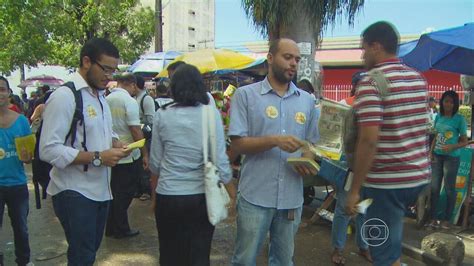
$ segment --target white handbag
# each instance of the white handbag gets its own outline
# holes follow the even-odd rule
[[[205,193],[208,216],[209,222],[213,225],[215,225],[227,218],[228,214],[227,205],[230,204],[230,197],[224,185],[220,179],[218,173],[216,166],[217,161],[216,150],[216,137],[215,114],[209,105],[203,105],[202,111],[203,145],[204,169],[204,176]],[[211,157],[211,161],[209,161],[208,150],[210,150]],[[210,146],[207,144],[210,139]]]

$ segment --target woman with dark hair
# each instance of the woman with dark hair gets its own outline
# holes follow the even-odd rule
[[[173,102],[164,106],[157,111],[154,118],[150,158],[150,169],[153,174],[151,184],[154,191],[153,200],[160,247],[160,265],[209,265],[210,250],[214,227],[208,220],[204,190],[204,165],[202,135],[203,126],[208,127],[202,123],[202,114],[204,106],[209,104],[209,99],[202,77],[197,68],[191,65],[182,65],[177,68],[171,80],[171,91]],[[228,183],[231,179],[231,171],[226,151],[223,126],[219,111],[211,105],[210,111],[215,113],[217,162],[214,162],[224,183]]]
[[[457,173],[460,162],[460,152],[459,148],[463,147],[467,145],[467,129],[466,122],[463,116],[458,114],[459,104],[459,97],[455,91],[447,91],[443,93],[440,102],[440,112],[435,119],[434,126],[436,132],[436,136],[431,146],[432,167],[431,200],[431,222],[429,226],[435,228],[441,223],[442,229],[449,229],[449,221],[453,212],[456,200],[455,185]],[[443,177],[447,198],[447,206],[441,218],[441,222],[437,220],[437,204],[439,197]]]

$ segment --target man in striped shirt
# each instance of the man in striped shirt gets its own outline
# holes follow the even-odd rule
[[[357,86],[354,107],[356,111],[358,134],[354,162],[354,179],[347,198],[346,207],[347,212],[352,214],[356,212],[356,205],[359,201],[359,193],[362,187],[362,197],[374,199],[367,211],[367,220],[362,229],[362,237],[369,245],[374,265],[400,265],[401,246],[403,227],[403,218],[407,207],[415,201],[420,191],[429,183],[431,174],[429,165],[427,141],[428,101],[427,83],[418,72],[400,63],[396,56],[399,37],[394,27],[386,22],[377,22],[367,28],[362,34],[363,59],[367,69],[380,71],[388,84],[388,94],[382,97],[378,85],[372,75],[367,75]]]

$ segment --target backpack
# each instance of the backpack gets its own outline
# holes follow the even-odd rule
[[[144,126],[143,124],[142,130],[144,137],[144,138],[148,140],[151,139],[152,133],[152,125],[148,123],[147,124],[145,120]],[[155,113],[160,107],[159,105],[150,95],[146,94],[142,97],[142,98],[140,102],[140,107],[143,115],[145,115],[144,108],[144,101],[145,97],[149,97],[152,98],[153,101],[155,106]]]
[[[357,119],[355,110],[352,106],[344,118],[343,135],[343,139],[344,151],[346,155],[347,161],[350,169],[353,169],[353,158],[355,151],[358,134]],[[374,87],[378,90],[383,101],[385,97],[389,94],[389,85],[382,71],[377,69],[373,69],[368,72],[368,74],[374,81],[376,86]]]
[[[146,96],[147,98],[147,96],[152,98],[153,101],[155,106],[155,111],[157,111],[160,107],[158,103],[158,102],[155,101],[150,95],[146,94],[145,93],[144,98],[143,96],[140,102],[140,107],[142,111],[143,115],[144,113],[144,100]]]
[[[46,200],[46,189],[49,183],[50,179],[49,173],[52,168],[52,165],[44,161],[42,161],[39,155],[39,145],[40,141],[43,122],[42,120],[36,133],[36,140],[34,158],[32,163],[33,171],[33,181],[35,192],[36,208],[40,210],[41,206],[39,186],[42,186],[42,198]],[[76,90],[73,82],[67,82],[61,86],[69,88],[73,92],[76,106],[70,128],[66,136],[65,143],[69,137],[72,148],[75,145],[77,127],[79,122],[81,127],[82,125],[84,138],[81,144],[85,151],[87,151],[86,144],[86,136],[83,109],[83,101],[81,92]],[[44,104],[47,100],[52,92],[45,95]],[[84,171],[87,171],[88,166],[84,164]]]

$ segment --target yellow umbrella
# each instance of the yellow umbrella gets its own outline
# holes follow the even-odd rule
[[[173,61],[169,64],[179,61],[182,61],[188,64],[194,65],[198,68],[201,73],[206,73],[221,70],[236,70],[244,68],[256,60],[253,58],[234,51],[226,49],[203,49],[205,50],[200,50],[183,54],[179,56]],[[156,77],[167,77],[168,75],[167,70],[163,69]]]

